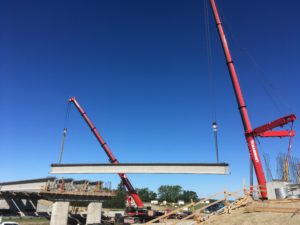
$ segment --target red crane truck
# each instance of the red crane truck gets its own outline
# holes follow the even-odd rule
[[[152,208],[146,208],[143,203],[136,191],[129,180],[125,173],[120,173],[118,174],[130,195],[130,197],[128,197],[133,199],[137,207],[130,206],[125,209],[125,212],[124,223],[131,223],[144,222],[148,221],[152,219],[160,213],[157,212],[150,209]],[[69,103],[73,103],[78,110],[85,121],[90,128],[92,132],[107,155],[111,164],[119,164],[119,162],[113,154],[109,147],[100,134],[83,109],[78,102],[75,97],[73,97],[69,99]]]

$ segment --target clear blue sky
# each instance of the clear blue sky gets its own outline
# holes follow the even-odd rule
[[[207,63],[203,1],[164,0],[60,1],[7,1],[0,1],[0,100],[1,104],[0,119],[0,149],[1,153],[0,174],[1,181],[47,177],[51,164],[58,161],[67,99],[72,96],[76,96],[117,157],[122,162],[215,162],[215,151],[211,127],[212,115],[210,89]],[[216,0],[223,14],[225,28],[245,97],[253,127],[263,124],[291,112],[300,115],[298,87],[300,83],[300,45],[299,12],[300,2],[295,0],[279,1],[256,0],[250,1],[226,0]],[[249,155],[244,138],[242,125],[219,41],[210,12],[211,38],[216,91],[217,119],[219,130],[220,160],[231,165],[231,176],[174,175],[129,175],[134,187],[148,187],[155,191],[161,184],[179,184],[185,189],[197,191],[200,196],[218,191],[225,187],[233,190],[239,188],[244,177],[248,182],[249,172]],[[107,162],[107,158],[77,111],[73,107],[71,112],[63,162],[68,163],[88,163]],[[271,155],[272,166],[275,170],[275,155],[287,150],[287,139],[261,140],[262,150]],[[119,181],[118,175],[101,175],[97,176],[77,176],[77,178],[99,179],[112,182],[114,187]],[[292,154],[299,157],[299,136],[295,136]],[[294,129],[299,132],[298,121]]]

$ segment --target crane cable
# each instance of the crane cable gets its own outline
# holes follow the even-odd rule
[[[217,127],[216,116],[217,118],[216,107],[216,103],[215,88],[214,84],[213,67],[212,52],[211,35],[209,15],[209,7],[208,0],[204,0],[204,15],[205,29],[206,49],[207,56],[209,84],[209,91],[211,99],[212,100],[210,104],[211,109],[212,113],[212,127],[214,135],[215,148],[216,152],[216,157],[217,163],[219,163],[218,142]]]
[[[281,93],[284,91],[280,91],[279,88],[275,87],[268,77],[267,77],[265,72],[261,67],[257,60],[255,58],[246,48],[243,44],[238,37],[237,33],[234,31],[233,27],[223,11],[221,6],[219,6],[220,15],[222,16],[223,22],[222,24],[228,29],[232,39],[232,43],[236,45],[237,49],[241,53],[246,56],[247,61],[249,62],[253,69],[255,75],[256,74],[258,78],[258,83],[261,87],[264,92],[278,114],[282,115],[283,114],[283,110],[286,110],[293,111],[291,107],[287,104],[285,99],[283,95],[282,94],[276,94],[276,89]]]
[[[289,160],[292,148],[292,140],[293,136],[290,136],[289,141],[287,155],[287,160]],[[290,130],[292,133],[293,129],[294,121],[292,121]]]
[[[62,138],[61,144],[60,155],[59,160],[59,164],[61,163],[64,150],[65,139],[67,134],[67,127],[69,119],[70,109],[70,102],[67,103],[65,118],[64,121],[64,126]]]
[[[293,136],[290,136],[288,145],[288,149],[284,164],[284,181],[288,181],[289,179],[289,163],[291,156],[292,144],[292,140]],[[291,128],[290,130],[292,133],[293,129],[293,123],[294,125],[293,121],[291,124]]]

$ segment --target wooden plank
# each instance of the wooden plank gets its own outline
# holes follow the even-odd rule
[[[202,200],[197,203],[191,203],[187,205],[183,206],[180,208],[174,210],[166,214],[149,221],[146,223],[145,224],[145,225],[149,225],[154,223],[162,219],[169,217],[169,216],[174,214],[180,211],[181,211],[186,208],[194,206],[192,207],[194,207],[200,204],[201,204],[202,201],[204,201],[212,199],[219,195],[225,193],[223,192],[220,192],[216,193],[210,196],[205,199]]]

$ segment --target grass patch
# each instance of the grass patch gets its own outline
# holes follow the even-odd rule
[[[50,221],[45,218],[39,217],[2,217],[2,222],[48,222]]]

